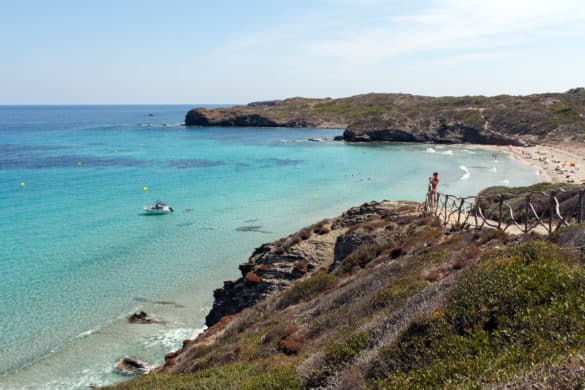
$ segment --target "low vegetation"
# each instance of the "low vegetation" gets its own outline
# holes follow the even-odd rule
[[[333,287],[336,283],[336,279],[334,276],[324,272],[320,272],[313,275],[306,279],[299,282],[283,293],[278,305],[278,307],[283,308],[297,303],[301,301],[307,301],[313,298],[319,294]]]
[[[205,369],[192,374],[169,374],[147,375],[132,381],[122,383],[116,386],[117,389],[126,390],[159,389],[188,390],[196,389],[207,390],[229,390],[284,389],[304,389],[293,367],[281,367],[274,369],[269,369],[265,367],[249,364],[234,364],[218,368]]]
[[[159,371],[117,386],[123,389],[239,389],[362,388],[380,389],[501,387],[521,389],[544,383],[549,388],[569,388],[585,384],[585,285],[584,253],[577,244],[585,237],[585,224],[558,232],[548,240],[531,237],[515,237],[492,229],[451,231],[412,209],[396,206],[341,221],[327,221],[305,230],[313,234],[316,228],[346,229],[338,240],[354,245],[328,269],[309,272],[282,293],[275,294],[238,314],[227,323],[213,342],[195,341],[171,357]],[[511,193],[523,194],[527,189],[510,189]]]
[[[479,383],[496,383],[508,380],[518,372],[530,370],[533,365],[555,359],[561,355],[580,352],[585,338],[585,272],[574,255],[544,241],[533,241],[492,255],[469,270],[451,295],[445,311],[434,312],[414,321],[396,342],[381,351],[379,360],[369,373],[376,387],[404,388],[410,386],[424,388],[448,385],[473,386]]]

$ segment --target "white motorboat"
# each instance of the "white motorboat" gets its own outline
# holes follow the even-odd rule
[[[172,207],[166,202],[165,201],[157,200],[154,206],[148,206],[144,207],[145,213],[148,214],[166,214],[174,211]]]

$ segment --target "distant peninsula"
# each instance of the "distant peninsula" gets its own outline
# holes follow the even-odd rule
[[[297,97],[280,100],[254,102],[247,105],[216,109],[194,108],[186,114],[185,122],[186,126],[326,128],[344,128],[343,140],[350,142],[388,141],[397,142],[466,143],[504,145],[527,145],[545,142],[585,141],[585,88],[573,88],[565,93],[545,93],[522,96],[501,95],[490,97],[481,96],[439,97],[419,96],[407,94],[372,93],[337,99],[329,98],[318,99]]]

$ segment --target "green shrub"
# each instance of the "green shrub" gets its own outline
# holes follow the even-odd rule
[[[336,277],[325,272],[319,272],[297,283],[284,292],[278,304],[278,308],[281,309],[297,303],[301,301],[306,301],[312,299],[317,294],[333,287],[336,285]]]
[[[389,241],[382,244],[373,243],[369,243],[363,244],[346,257],[341,264],[340,271],[344,273],[350,272],[355,266],[363,267],[372,260],[379,255],[386,249],[394,245]]]
[[[427,284],[405,278],[394,283],[388,287],[381,289],[374,293],[370,302],[372,309],[376,310],[386,308],[390,305],[393,307],[397,307],[405,303],[407,299],[423,289]]]
[[[301,383],[293,367],[281,367],[270,369],[248,364],[238,364],[217,368],[207,369],[191,374],[149,374],[133,380],[119,384],[115,388],[126,390],[160,389],[187,390],[195,389],[216,390],[235,390],[276,389],[302,389]]]
[[[551,107],[551,110],[556,113],[562,113],[569,112],[573,110],[570,106],[562,104],[558,104]]]
[[[328,344],[325,351],[326,355],[325,360],[331,364],[336,365],[347,363],[368,346],[370,337],[368,332],[357,329],[348,328],[342,331],[340,336],[335,340]]]
[[[383,350],[378,361],[369,374],[370,378],[377,378],[373,387],[395,388],[410,387],[440,387],[450,384],[470,386],[479,382],[502,382],[513,374],[576,348],[582,349],[585,341],[585,272],[572,256],[555,245],[541,241],[532,241],[510,249],[501,251],[467,269],[460,283],[450,296],[445,312],[425,317],[413,323],[397,341]]]

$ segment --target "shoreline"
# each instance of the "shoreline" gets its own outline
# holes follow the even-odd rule
[[[553,183],[580,184],[585,183],[585,145],[581,144],[576,145],[558,144],[550,144],[544,143],[539,145],[522,147],[518,146],[485,145],[477,144],[468,145],[462,144],[457,144],[457,146],[463,146],[474,149],[490,151],[508,155],[525,164],[536,168],[540,175],[547,181]],[[568,181],[567,175],[573,176],[573,182]],[[558,167],[566,171],[562,172],[555,170]],[[555,161],[560,160],[560,162],[552,162],[554,156]],[[574,163],[574,168],[570,165]],[[581,154],[577,154],[580,150]]]

